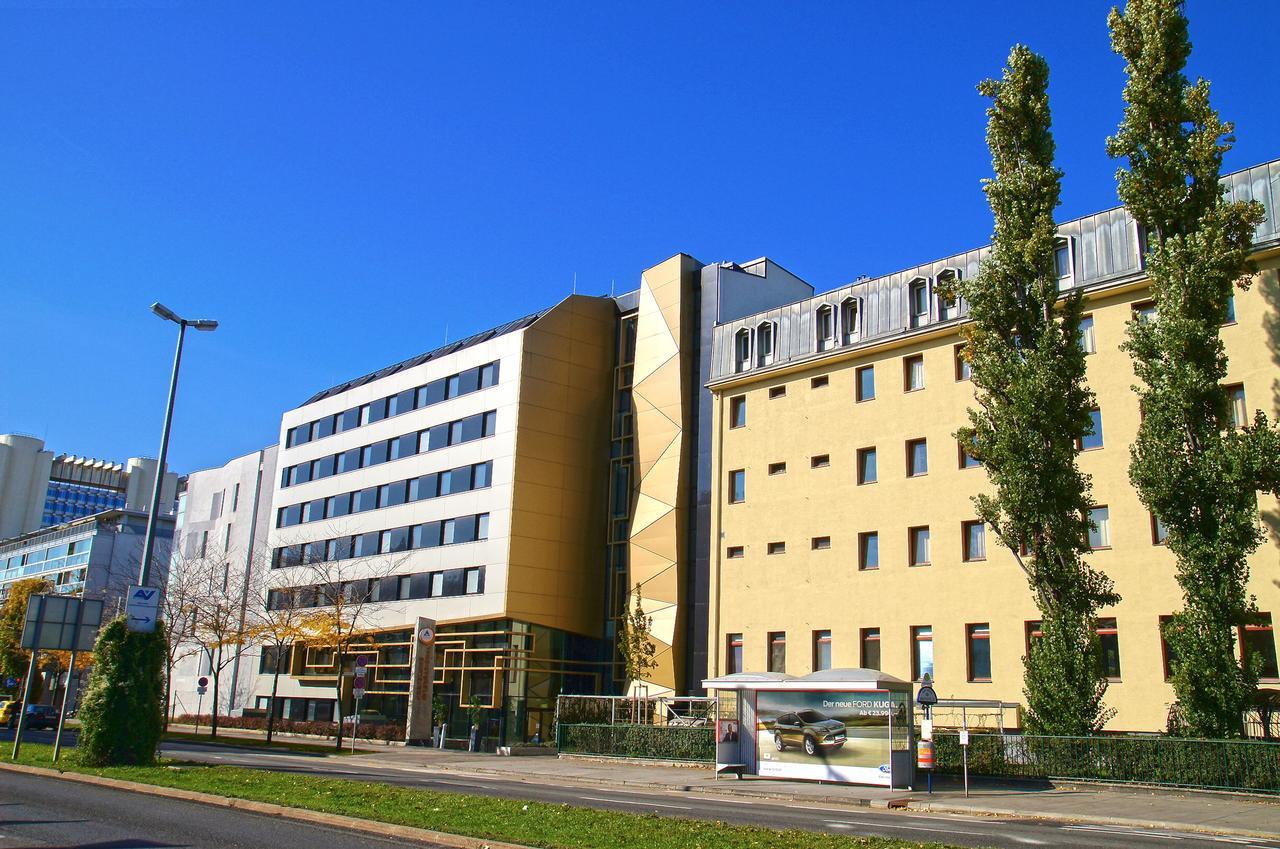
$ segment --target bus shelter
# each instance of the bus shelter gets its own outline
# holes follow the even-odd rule
[[[851,668],[826,670],[799,677],[778,673],[737,673],[703,681],[704,688],[717,691],[716,751],[717,771],[784,779],[801,779],[909,788],[914,781],[915,759],[911,683],[876,670]]]

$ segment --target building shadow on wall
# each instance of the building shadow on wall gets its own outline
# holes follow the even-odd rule
[[[1268,308],[1263,318],[1263,324],[1272,361],[1280,374],[1280,270],[1270,269],[1260,272],[1259,283],[1264,300]],[[1269,531],[1273,547],[1280,543],[1280,509],[1262,510],[1262,518]],[[1280,376],[1272,381],[1273,408],[1271,412],[1273,419],[1280,418]],[[1280,588],[1280,578],[1271,578],[1274,584]]]

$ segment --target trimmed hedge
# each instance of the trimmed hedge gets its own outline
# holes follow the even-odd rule
[[[708,727],[655,726],[651,725],[561,724],[557,728],[557,747],[559,752],[644,759],[709,763],[715,762],[715,743],[714,728]]]
[[[1056,737],[1006,734],[971,734],[968,758],[970,774],[993,776],[1083,780],[1280,793],[1280,743],[1238,740],[1203,740],[1156,736],[1130,736]],[[961,774],[963,755],[957,734],[935,733],[934,738],[938,773]]]
[[[130,632],[124,616],[119,616],[103,627],[94,646],[94,665],[78,712],[81,725],[77,746],[83,761],[93,766],[153,764],[163,728],[164,708],[164,674],[167,646],[163,622],[151,633]]]

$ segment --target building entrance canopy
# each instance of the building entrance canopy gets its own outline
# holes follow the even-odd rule
[[[826,670],[799,677],[778,673],[737,673],[703,681],[704,688],[719,692],[716,732],[716,770],[778,778],[818,780],[900,787],[909,786],[914,781],[915,745],[911,706],[912,684],[874,669],[851,668]]]

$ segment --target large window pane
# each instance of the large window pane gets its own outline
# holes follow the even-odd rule
[[[358,513],[377,509],[377,487],[370,487],[359,491],[354,494],[354,503],[351,512]]]
[[[913,626],[911,630],[912,650],[912,676],[914,680],[923,680],[927,675],[931,680],[934,676],[934,658],[931,626]]]
[[[861,668],[877,670],[881,669],[880,628],[861,628],[860,664]]]
[[[341,473],[355,470],[360,468],[360,464],[362,451],[361,448],[352,448],[338,455],[337,471]]]
[[[991,680],[990,629],[988,623],[966,625],[968,645],[968,661],[969,681],[975,681],[982,682]]]
[[[438,479],[436,473],[431,473],[415,479],[410,483],[409,499],[413,501],[424,500],[436,497],[438,492]]]
[[[428,432],[427,441],[427,450],[432,451],[447,447],[449,443],[449,424],[442,424],[431,427]]]

